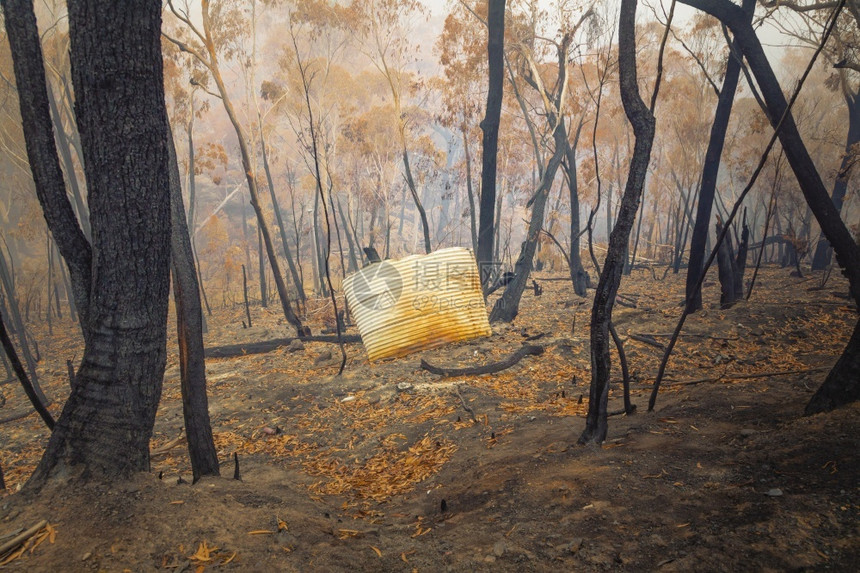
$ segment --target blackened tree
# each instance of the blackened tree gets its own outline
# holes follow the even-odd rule
[[[86,475],[126,476],[149,468],[149,444],[161,391],[166,358],[166,326],[169,283],[170,219],[167,140],[169,132],[164,96],[160,35],[161,3],[139,0],[117,3],[104,0],[72,0],[68,1],[70,46],[76,117],[81,139],[92,226],[92,244],[87,243],[66,198],[53,144],[42,57],[32,2],[25,0],[2,0],[8,30],[17,30],[10,37],[29,160],[48,225],[72,272],[86,348],[74,385],[31,484],[38,484],[55,473],[67,474],[75,466]]]

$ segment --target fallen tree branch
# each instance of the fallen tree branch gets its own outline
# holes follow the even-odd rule
[[[460,400],[463,407],[469,414],[473,422],[477,425],[478,421],[474,411],[470,406],[468,406],[465,400],[462,395],[459,387],[455,386],[455,391],[457,395]]]
[[[292,341],[297,340],[304,342],[315,342],[338,343],[338,336],[317,335],[310,336],[282,338],[264,341],[214,347],[206,348],[205,353],[206,358],[223,358],[234,357],[252,354],[257,354],[270,352],[284,346],[288,346]],[[351,335],[342,335],[343,342],[348,343],[362,342],[360,336],[355,334]]]
[[[0,545],[0,556],[19,546],[35,535],[40,531],[48,524],[47,520],[43,520],[10,540]]]
[[[421,359],[421,368],[435,374],[447,377],[474,375],[490,374],[502,371],[511,367],[518,363],[521,359],[528,355],[541,355],[544,351],[544,347],[536,345],[524,345],[504,360],[477,367],[451,368],[445,368],[432,365]]]
[[[181,444],[185,439],[184,433],[181,435],[151,452],[149,457],[152,458],[157,456],[166,455],[172,449]]]
[[[662,350],[665,350],[665,345],[664,345],[653,338],[649,335],[640,335],[635,333],[633,334],[628,334],[628,337],[632,339],[655,347]]]
[[[712,377],[683,381],[668,382],[666,385],[671,386],[694,385],[699,383],[714,382],[729,380],[739,380],[760,378],[816,372],[829,370],[829,367],[817,367],[817,368],[783,371],[774,371],[750,374],[743,374],[726,376]]]
[[[26,418],[31,415],[36,413],[35,410],[28,410],[12,414],[4,418],[0,419],[0,425]]]
[[[681,333],[678,337],[693,337],[710,339],[717,340],[724,340],[731,341],[738,340],[740,337],[727,337],[696,333]],[[637,333],[638,336],[651,337],[671,337],[673,333]]]

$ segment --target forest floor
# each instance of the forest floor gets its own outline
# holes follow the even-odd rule
[[[16,571],[546,571],[550,570],[769,571],[860,571],[860,403],[807,418],[802,409],[840,353],[858,314],[844,297],[848,284],[836,275],[819,291],[820,274],[796,279],[787,269],[765,268],[751,300],[722,311],[717,307],[718,285],[707,285],[705,310],[690,317],[672,359],[654,413],[645,410],[662,350],[629,337],[646,334],[665,344],[679,316],[684,275],[656,279],[639,269],[621,283],[626,306],[616,306],[615,322],[625,344],[633,376],[634,416],[611,416],[608,440],[601,448],[575,445],[584,425],[589,379],[588,328],[591,298],[578,299],[561,275],[538,274],[544,296],[525,291],[518,319],[511,325],[493,325],[493,336],[370,365],[360,344],[349,344],[346,372],[336,378],[337,346],[320,343],[235,358],[207,360],[211,414],[224,477],[191,483],[190,467],[181,436],[182,414],[174,336],[152,446],[152,472],[115,484],[60,483],[49,487],[34,499],[15,493],[36,465],[49,434],[35,415],[0,425],[0,458],[9,490],[0,500],[0,540],[45,519],[51,524],[34,539],[43,539],[3,567]],[[291,335],[276,307],[253,309],[254,327],[242,328],[243,308],[215,310],[206,339],[209,346],[264,340]],[[68,387],[65,360],[82,355],[70,322],[51,336],[37,328],[42,357],[40,374],[57,416]],[[521,346],[527,334],[547,350],[495,375],[444,379],[419,369],[420,360],[447,366],[481,364],[500,359]],[[9,383],[0,388],[8,399],[0,418],[27,408],[19,387]],[[314,332],[319,332],[331,311],[320,300],[308,316]],[[622,407],[618,384],[610,396],[610,411]],[[242,481],[234,480],[233,452],[238,453]]]

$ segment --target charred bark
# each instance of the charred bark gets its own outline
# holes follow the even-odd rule
[[[76,117],[81,138],[92,223],[94,263],[89,315],[90,332],[74,388],[63,409],[31,485],[36,485],[52,474],[64,474],[73,466],[80,465],[84,475],[124,476],[149,469],[149,443],[160,397],[166,358],[166,324],[169,284],[170,214],[168,145],[169,129],[164,97],[161,43],[161,6],[140,0],[117,3],[105,0],[72,0],[68,3],[72,74],[76,97]]]
[[[194,258],[182,198],[179,170],[173,141],[171,136],[168,141],[170,166],[171,250],[174,298],[177,321],[181,390],[186,435],[194,483],[203,476],[214,476],[221,475],[209,417],[203,339],[203,316]]]
[[[482,284],[486,285],[492,274],[489,270],[493,263],[494,214],[496,199],[498,136],[504,85],[504,50],[505,0],[489,0],[487,24],[488,34],[488,66],[489,80],[485,116],[481,123],[483,135],[482,164],[478,237],[478,248],[476,256],[481,275]]]
[[[739,299],[735,289],[735,283],[736,269],[732,242],[730,234],[727,234],[725,238],[719,245],[717,256],[719,282],[721,287],[720,308],[727,309],[731,307]],[[716,225],[716,232],[718,237],[722,232],[723,224],[719,221]]]
[[[637,6],[636,0],[622,0],[619,18],[619,80],[623,107],[634,132],[635,142],[624,193],[622,197],[615,225],[610,236],[608,250],[595,295],[590,325],[592,377],[590,387],[590,396],[585,428],[579,439],[579,443],[601,443],[606,439],[607,429],[611,339],[610,330],[613,305],[616,297],[626,257],[626,248],[639,205],[649,163],[655,128],[655,118],[640,96],[637,81],[635,46],[635,18]]]

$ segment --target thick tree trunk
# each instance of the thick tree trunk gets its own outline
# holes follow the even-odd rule
[[[841,212],[850,177],[851,168],[856,157],[852,152],[852,147],[860,141],[860,95],[854,95],[846,97],[849,115],[848,131],[843,159],[835,181],[831,197],[833,204],[837,211]],[[821,270],[830,265],[832,250],[826,238],[822,238],[818,242],[812,262],[812,270]]]
[[[209,417],[203,337],[203,320],[199,288],[188,227],[186,222],[178,166],[172,135],[168,140],[170,164],[171,246],[171,264],[177,325],[182,403],[186,434],[194,483],[202,476],[214,476],[221,475]]]
[[[702,309],[701,289],[694,292],[694,288],[702,271],[714,197],[723,147],[740,74],[741,62],[734,54],[738,52],[737,41],[730,47],[726,70],[719,96],[704,162],[694,229],[691,237],[689,261],[686,280],[686,297],[693,299],[692,311]],[[743,0],[743,8],[748,22],[751,22],[755,7],[755,0]]]
[[[25,0],[1,0],[0,5],[3,9],[8,40],[11,48],[28,159],[33,175],[37,195],[47,223],[62,255],[67,263],[84,338],[88,339],[89,299],[91,280],[92,249],[79,225],[71,205],[68,200],[54,140],[41,46],[32,2]]]
[[[610,236],[608,250],[595,295],[590,326],[592,376],[586,426],[579,439],[579,443],[600,443],[605,440],[608,428],[608,396],[610,373],[610,354],[611,346],[610,327],[613,307],[618,289],[626,256],[626,250],[648,169],[655,128],[655,119],[639,95],[637,80],[635,46],[635,19],[637,4],[636,0],[622,0],[619,18],[619,73],[620,89],[624,110],[635,134],[635,142],[624,193],[621,201],[615,226]]]
[[[76,98],[76,116],[81,137],[92,224],[94,263],[89,321],[90,331],[75,386],[67,400],[32,482],[36,485],[51,474],[64,475],[73,465],[79,465],[86,475],[124,476],[149,469],[149,443],[160,397],[166,358],[166,326],[169,283],[170,223],[168,142],[169,130],[164,98],[161,44],[161,4],[139,0],[117,3],[105,0],[72,0],[68,3],[72,69]]]
[[[809,415],[832,410],[837,407],[860,399],[860,345],[860,321],[858,321],[851,337],[844,351],[822,384],[805,407],[805,414]]]
[[[780,141],[806,200],[821,228],[824,235],[834,250],[838,264],[849,281],[852,298],[860,305],[860,247],[854,241],[829,195],[801,138],[792,116],[788,113],[778,134]],[[680,0],[685,4],[704,11],[720,20],[731,29],[756,79],[769,112],[769,119],[775,127],[787,110],[787,102],[769,62],[755,33],[741,9],[727,0]],[[828,402],[831,408],[840,405],[840,400],[850,398],[860,393],[860,376],[857,376],[858,348],[856,330],[842,356],[827,377],[818,393],[835,398]]]
[[[488,30],[488,57],[489,81],[485,116],[481,123],[483,136],[481,186],[479,218],[477,260],[480,271],[482,285],[486,288],[493,274],[493,262],[494,217],[496,198],[496,190],[498,138],[504,83],[504,46],[505,0],[489,0],[487,24]]]

